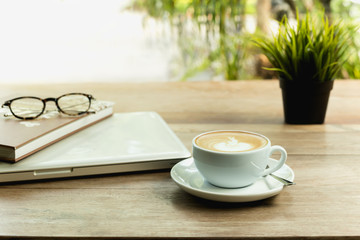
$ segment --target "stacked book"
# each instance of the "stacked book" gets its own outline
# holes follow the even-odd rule
[[[105,101],[92,101],[90,112],[95,112],[95,114],[84,114],[77,116],[69,116],[61,114],[57,111],[53,111],[42,115],[40,117],[33,120],[23,120],[12,117],[7,109],[2,109],[2,113],[0,116],[0,127],[1,131],[0,138],[0,161],[16,162],[58,141],[98,122],[112,115],[113,113],[113,103]]]

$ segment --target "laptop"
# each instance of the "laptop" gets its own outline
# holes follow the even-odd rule
[[[112,116],[96,124],[66,138],[16,163],[12,163],[0,162],[0,182],[7,182],[56,178],[62,178],[91,175],[138,171],[162,169],[169,169],[178,162],[184,159],[189,158],[191,154],[162,118],[160,115],[154,112],[135,112],[131,113],[116,113]]]

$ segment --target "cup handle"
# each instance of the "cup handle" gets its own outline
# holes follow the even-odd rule
[[[280,161],[279,159],[278,162],[276,166],[269,168],[264,171],[262,176],[265,176],[270,174],[278,170],[284,165],[287,158],[287,153],[285,149],[283,147],[279,146],[275,145],[277,146],[272,146],[270,150],[269,157],[270,158],[273,153],[277,151],[281,153]]]

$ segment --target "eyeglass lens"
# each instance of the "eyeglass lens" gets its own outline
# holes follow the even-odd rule
[[[13,101],[11,103],[11,110],[15,116],[17,116],[23,118],[35,118],[42,114],[43,111],[45,106],[44,107],[44,102],[39,99],[35,98],[24,97]]]
[[[90,100],[88,96],[79,94],[72,94],[68,95],[65,95],[59,98],[57,102],[58,106],[63,113],[70,115],[78,115],[84,113],[88,111],[90,107]]]

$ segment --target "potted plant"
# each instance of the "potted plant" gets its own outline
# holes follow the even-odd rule
[[[292,25],[285,16],[279,24],[279,30],[277,34],[273,36],[273,40],[263,39],[256,39],[256,43],[267,57],[274,68],[267,68],[267,70],[277,71],[282,91],[285,122],[293,124],[320,124],[324,122],[329,96],[332,89],[334,80],[339,72],[344,61],[344,57],[347,47],[347,33],[340,23],[330,24],[327,18],[323,15],[317,19],[312,18],[308,13],[302,20],[297,13],[297,24]]]

